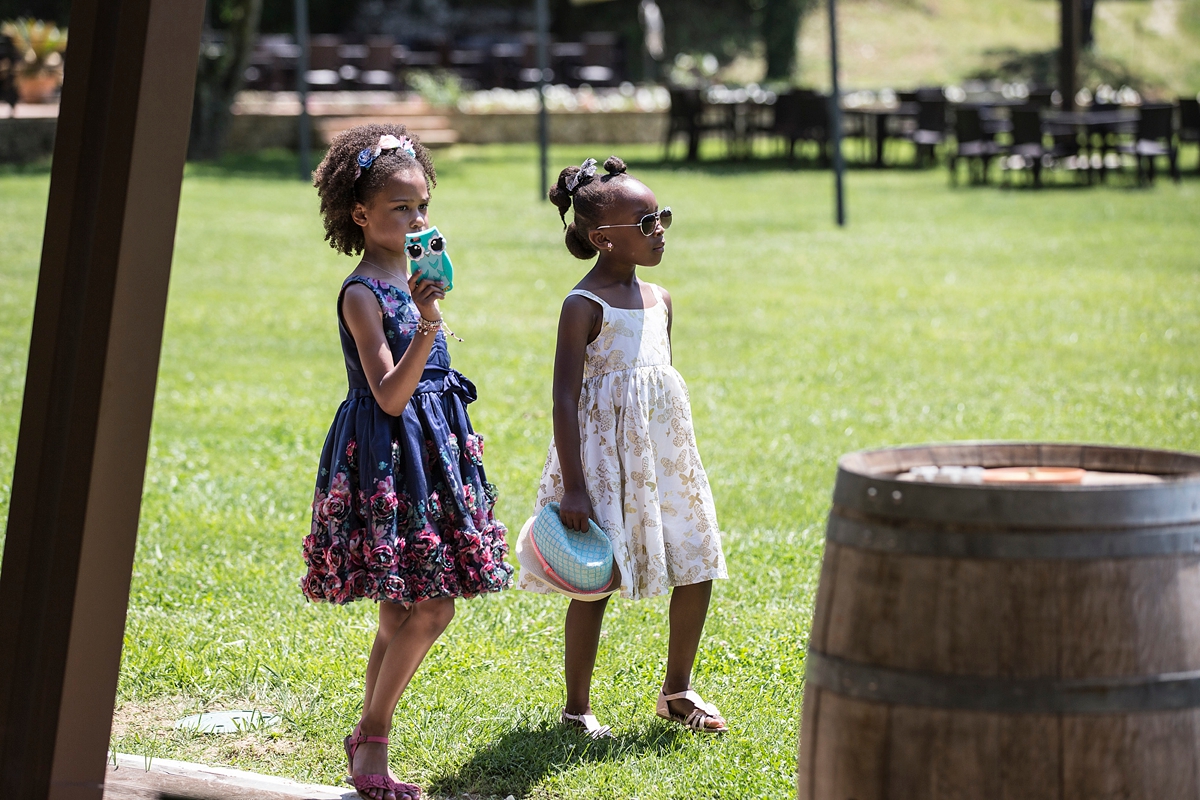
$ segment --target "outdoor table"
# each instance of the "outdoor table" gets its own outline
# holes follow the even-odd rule
[[[1045,110],[1042,114],[1043,124],[1049,128],[1052,134],[1054,128],[1069,129],[1084,134],[1084,150],[1087,160],[1088,179],[1090,184],[1092,175],[1092,156],[1098,153],[1100,157],[1100,174],[1102,182],[1106,177],[1107,169],[1104,158],[1108,151],[1107,136],[1111,133],[1119,133],[1132,130],[1140,118],[1140,111],[1135,108],[1117,108],[1094,111],[1075,111]],[[1099,146],[1095,144],[1095,138],[1099,138]]]
[[[874,149],[873,162],[876,168],[884,168],[884,146],[888,133],[888,121],[893,117],[907,119],[916,119],[919,107],[917,102],[903,102],[895,105],[875,104],[848,107],[843,105],[842,112],[844,116],[858,117],[863,123],[864,133],[869,127]]]
[[[770,130],[771,126],[770,112],[774,104],[774,94],[768,99],[758,100],[748,97],[731,96],[727,99],[719,99],[703,98],[702,105],[704,118],[709,119],[714,114],[719,117],[720,122],[714,121],[710,123],[711,129],[724,131],[730,156],[749,154],[749,142],[754,134]]]

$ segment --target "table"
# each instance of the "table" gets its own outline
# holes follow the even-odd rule
[[[1068,129],[1083,133],[1085,141],[1084,149],[1087,159],[1088,182],[1092,181],[1092,157],[1099,153],[1101,182],[1105,180],[1107,171],[1105,159],[1109,149],[1107,139],[1109,134],[1116,134],[1133,131],[1140,118],[1140,111],[1135,108],[1120,108],[1095,111],[1075,111],[1045,110],[1042,114],[1042,123],[1050,128],[1050,133],[1054,133],[1053,128]],[[1098,135],[1099,145],[1095,145],[1095,139]]]
[[[896,105],[875,104],[842,108],[843,117],[857,116],[865,123],[869,120],[871,129],[874,151],[873,163],[876,168],[884,168],[884,146],[888,133],[888,120],[893,117],[916,120],[920,104],[916,102],[904,102]],[[864,124],[864,133],[868,126]]]

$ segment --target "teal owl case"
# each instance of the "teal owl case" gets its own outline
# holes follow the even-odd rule
[[[448,293],[453,287],[453,269],[451,261],[446,252],[446,241],[435,226],[424,231],[406,234],[406,252],[410,260],[410,274],[420,273],[423,279],[431,280],[442,284]]]

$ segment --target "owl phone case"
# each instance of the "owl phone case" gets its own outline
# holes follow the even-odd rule
[[[441,283],[448,293],[453,287],[453,269],[451,261],[446,253],[446,241],[435,226],[424,231],[406,234],[406,252],[410,260],[410,274],[420,273],[421,278]]]

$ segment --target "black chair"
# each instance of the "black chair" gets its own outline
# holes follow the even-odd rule
[[[916,128],[905,137],[911,140],[917,147],[917,165],[930,165],[936,162],[936,147],[945,142],[947,131],[947,102],[939,91],[936,97],[929,91],[923,90],[918,93],[918,108]]]
[[[1175,142],[1175,108],[1173,104],[1144,104],[1141,108],[1140,116],[1133,141],[1119,145],[1119,152],[1134,156],[1137,167],[1137,180],[1139,185],[1154,182],[1156,158],[1164,156],[1168,158],[1171,176],[1177,183],[1180,179],[1177,160],[1177,150]]]
[[[491,86],[511,89],[520,87],[520,75],[526,52],[526,45],[518,41],[502,41],[492,45],[490,53],[491,57],[490,61],[492,70]]]
[[[340,36],[322,34],[315,35],[310,39],[308,69],[305,78],[311,89],[334,89],[338,87],[342,79],[338,69],[342,66],[338,51],[341,44]]]
[[[775,115],[773,127],[773,133],[784,138],[788,146],[788,159],[794,159],[796,143],[806,141],[817,142],[819,149],[821,163],[827,163],[829,158],[828,148],[829,136],[829,97],[809,90],[793,90],[777,97],[775,105]]]
[[[728,126],[723,114],[718,122],[706,119],[706,107],[701,90],[697,89],[674,88],[669,90],[671,106],[669,112],[669,121],[664,150],[664,160],[669,160],[671,144],[679,134],[686,134],[688,143],[687,160],[693,161],[698,159],[700,139],[705,132],[720,131],[727,132]]]
[[[397,80],[396,61],[394,54],[395,40],[390,36],[369,36],[366,41],[366,54],[362,61],[361,70],[357,80],[364,88],[386,90],[394,89]]]
[[[1012,141],[1007,150],[1006,175],[1014,169],[1013,157],[1020,157],[1020,166],[1015,168],[1031,171],[1034,186],[1042,186],[1041,174],[1044,167],[1062,164],[1070,157],[1078,154],[1079,148],[1074,136],[1066,137],[1050,134],[1042,120],[1040,107],[1028,105],[1021,108],[1011,109],[1011,131]]]
[[[1013,109],[1011,114],[1012,132],[1012,140],[1004,163],[1006,167],[1006,176],[1013,168],[1012,164],[1016,157],[1020,159],[1020,169],[1031,171],[1035,186],[1041,186],[1041,172],[1047,149],[1045,145],[1044,133],[1039,109],[1035,108]]]
[[[969,177],[972,183],[987,183],[988,172],[991,160],[1002,153],[1002,148],[985,129],[978,107],[961,106],[956,109],[954,125],[956,144],[949,160],[951,184],[957,183],[958,159],[967,159]]]
[[[1180,98],[1179,103],[1179,123],[1178,136],[1180,144],[1189,143],[1194,143],[1198,145],[1198,156],[1200,156],[1200,98],[1194,97],[1190,98]],[[1198,157],[1197,166],[1197,172],[1200,173],[1200,157]]]

